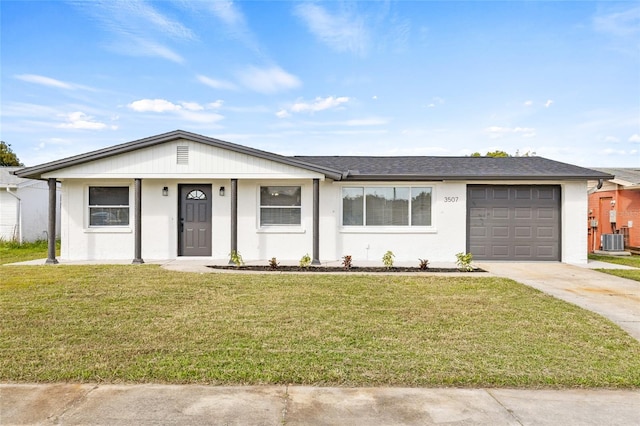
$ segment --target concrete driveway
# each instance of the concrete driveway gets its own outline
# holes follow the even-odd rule
[[[560,263],[482,262],[477,265],[494,275],[509,278],[537,289],[560,299],[597,313],[609,319],[626,331],[636,339],[640,340],[640,282],[613,276],[584,267]],[[600,263],[605,268],[619,269],[613,265]]]

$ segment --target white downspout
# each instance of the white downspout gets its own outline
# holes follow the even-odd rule
[[[21,245],[22,243],[22,224],[21,205],[21,198],[17,196],[18,195],[12,192],[11,192],[9,187],[5,187],[7,192],[18,200],[17,212],[18,220],[18,241]]]

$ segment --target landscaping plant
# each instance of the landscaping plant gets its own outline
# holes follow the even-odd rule
[[[342,264],[345,270],[347,270],[351,269],[352,265],[352,256],[350,255],[346,255],[341,259],[343,259]]]
[[[461,252],[456,254],[457,261],[456,262],[457,265],[461,271],[470,272],[474,269],[472,265],[471,266],[472,258],[473,257],[471,253],[465,253]]]
[[[302,268],[308,268],[311,264],[311,258],[308,253],[301,258],[299,262],[299,266]]]
[[[269,266],[271,270],[277,270],[279,266],[279,264],[277,261],[276,257],[272,257],[269,261]]]
[[[231,262],[238,266],[244,265],[244,262],[242,257],[239,251],[234,250],[229,254]]]
[[[389,250],[383,255],[382,260],[383,263],[385,267],[389,269],[393,267],[394,261],[393,259],[395,256],[393,252]]]
[[[419,268],[420,270],[424,270],[428,269],[428,267],[429,261],[426,259],[419,259]]]

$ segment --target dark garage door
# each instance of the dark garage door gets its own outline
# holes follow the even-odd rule
[[[494,185],[469,185],[467,191],[467,251],[473,254],[474,260],[560,261],[560,187],[553,185],[512,185],[508,186]]]

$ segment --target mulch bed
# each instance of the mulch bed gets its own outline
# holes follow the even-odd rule
[[[269,266],[255,265],[234,266],[214,265],[208,265],[209,268],[227,270],[249,271],[272,272],[300,272],[317,273],[346,272],[363,273],[386,273],[390,272],[397,273],[422,273],[463,272],[459,269],[455,268],[432,268],[422,269],[415,267],[394,267],[390,268],[382,267],[360,267],[354,266],[348,269],[342,267],[312,266],[305,268],[297,266],[279,266],[274,269]],[[471,272],[486,272],[479,268],[474,268]]]

